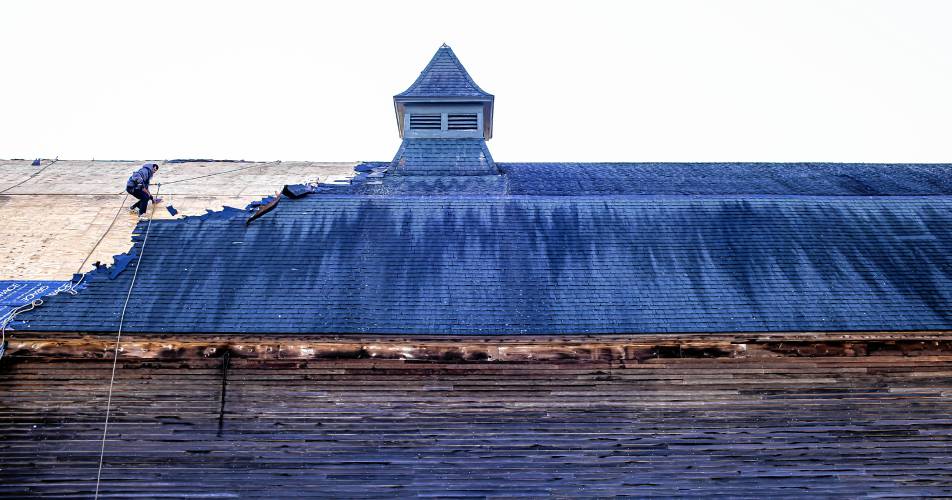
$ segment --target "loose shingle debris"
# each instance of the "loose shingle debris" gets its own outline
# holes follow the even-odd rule
[[[298,199],[313,193],[316,191],[316,187],[308,184],[295,184],[291,185],[285,185],[281,192],[285,196],[292,199]]]
[[[290,199],[299,199],[318,191],[316,186],[308,184],[295,184],[293,185],[285,185],[280,192],[277,192],[273,197],[269,197],[259,202],[255,202],[250,205],[254,210],[251,216],[246,220],[245,224],[250,225],[253,221],[258,219],[276,208],[284,196]]]
[[[128,253],[118,255],[114,257],[114,264],[108,268],[104,267],[104,269],[108,269],[109,275],[109,279],[115,279],[128,267],[131,262],[137,258],[137,254],[135,250]]]
[[[247,225],[275,209],[281,200],[282,195],[279,191],[265,203],[258,205],[256,210],[252,214],[251,216],[246,219],[245,223],[246,227]]]

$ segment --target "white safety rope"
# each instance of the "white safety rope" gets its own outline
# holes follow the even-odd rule
[[[111,410],[111,403],[118,358],[120,350],[121,334],[125,315],[136,280],[142,258],[149,235],[155,210],[155,203],[153,203],[149,217],[146,230],[140,250],[136,265],[120,316],[116,340],[114,350],[114,356],[108,390],[107,399],[106,411],[103,429],[94,498],[98,500],[99,494],[105,447],[109,421]],[[156,196],[159,194],[160,187],[157,187]]]
[[[59,161],[57,157],[29,176],[21,181],[2,190],[0,194],[3,194],[15,188],[20,186],[25,183],[34,178],[44,171],[48,167]]]
[[[0,325],[0,358],[2,358],[6,349],[6,331],[8,326],[16,316],[24,312],[30,311],[38,307],[44,303],[42,299],[35,299],[30,303],[16,308],[4,319]]]
[[[125,207],[125,204],[129,196],[129,192],[126,192],[114,217],[104,233],[100,237],[77,269],[76,274],[81,273],[86,264],[94,252],[112,229],[121,213]],[[74,284],[72,284],[68,292],[74,295],[77,293],[76,289],[84,280],[87,273],[83,273],[79,281]]]

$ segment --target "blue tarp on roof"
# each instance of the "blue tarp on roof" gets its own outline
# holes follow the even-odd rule
[[[506,196],[379,196],[324,194],[283,202],[279,210],[246,229],[242,215],[154,221],[123,330],[134,332],[176,332],[510,334],[923,330],[952,329],[952,197],[947,196],[949,166],[910,167],[898,176],[921,181],[894,185],[902,193],[919,189],[942,196],[848,196],[853,186],[824,178],[830,166],[820,166],[811,192],[836,191],[825,196],[732,194],[727,187],[716,195]],[[114,331],[133,272],[122,273],[115,280],[95,279],[76,297],[53,297],[24,327],[32,330]],[[767,182],[784,169],[777,164],[766,178],[755,174],[750,184],[724,179],[720,185],[743,189],[751,184],[797,192],[805,184]],[[886,195],[893,175],[881,174],[861,181]],[[809,166],[788,169],[810,179]]]
[[[4,324],[17,308],[27,305],[36,300],[70,289],[70,282],[64,281],[15,280],[0,280],[0,325]]]

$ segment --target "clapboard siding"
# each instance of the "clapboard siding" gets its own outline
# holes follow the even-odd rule
[[[763,496],[952,495],[952,354],[799,357],[657,358],[642,360],[510,362],[421,362],[363,359],[326,360],[230,358],[223,425],[218,429],[223,358],[119,359],[103,478],[103,496],[251,497],[376,496],[704,495]],[[0,496],[89,497],[94,485],[111,360],[15,356],[4,359],[0,371]]]

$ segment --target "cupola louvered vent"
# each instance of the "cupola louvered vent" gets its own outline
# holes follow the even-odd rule
[[[443,44],[414,83],[405,91],[393,97],[400,138],[436,138],[447,139],[482,138],[486,140],[492,138],[494,97],[477,86],[450,48]]]
[[[403,125],[405,133],[404,137],[431,138],[465,138],[483,136],[484,120],[479,104],[465,103],[428,103],[426,104],[408,104]]]
[[[441,114],[437,113],[433,114],[410,114],[410,130],[441,130],[442,125],[441,122]]]
[[[468,113],[464,114],[448,114],[448,120],[447,124],[448,130],[476,130],[478,127],[478,123],[477,114],[473,113]]]

